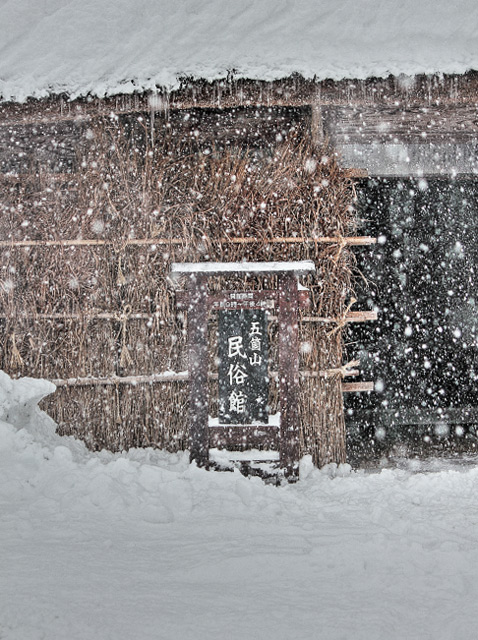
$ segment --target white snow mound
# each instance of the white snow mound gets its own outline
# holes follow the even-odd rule
[[[472,459],[464,466],[434,462],[436,473],[386,469],[378,473],[353,472],[347,464],[318,471],[307,457],[301,461],[301,481],[293,486],[274,487],[233,472],[208,472],[188,463],[188,453],[174,454],[149,449],[117,454],[89,451],[75,439],[56,436],[52,421],[35,406],[38,399],[54,389],[48,382],[26,379],[13,381],[0,373],[0,638],[7,640],[152,640],[227,639],[289,640],[295,638],[373,640],[415,638],[467,640],[478,636],[475,607],[478,596],[478,471]]]

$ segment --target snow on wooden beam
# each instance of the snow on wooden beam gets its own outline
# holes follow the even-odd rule
[[[167,371],[162,373],[143,375],[119,376],[114,375],[107,377],[79,377],[60,379],[50,379],[49,381],[59,387],[111,386],[120,385],[127,385],[134,386],[144,384],[156,384],[178,382],[187,382],[189,379],[188,371],[180,372]],[[340,375],[339,369],[332,369],[321,371],[309,371],[305,370],[299,372],[300,377],[308,379],[321,377],[325,378],[329,378],[335,375]],[[359,382],[355,383],[343,383],[342,388],[343,391],[368,391],[373,390],[373,383],[366,382]],[[359,374],[358,370],[350,369],[343,373],[344,377],[353,377]],[[208,373],[209,380],[217,380],[217,373]],[[276,379],[279,377],[277,372],[271,372],[269,377]],[[365,385],[367,388],[358,388]]]
[[[190,263],[173,263],[171,267],[171,273],[174,275],[187,275],[202,274],[211,275],[234,274],[238,273],[245,274],[250,274],[289,273],[294,273],[298,275],[314,272],[316,268],[314,262],[310,260],[290,262],[216,262]]]
[[[50,381],[58,387],[97,386],[126,385],[132,385],[160,383],[167,382],[180,382],[188,380],[188,372],[164,372],[157,374],[126,376],[122,377],[118,376],[102,377],[82,377],[62,379],[51,379]]]

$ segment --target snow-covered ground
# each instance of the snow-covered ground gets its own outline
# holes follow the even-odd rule
[[[339,640],[472,640],[478,637],[478,468],[473,465],[448,467],[437,462],[375,472],[351,471],[349,467],[314,470],[307,459],[302,461],[302,479],[297,485],[276,487],[233,473],[206,472],[188,464],[187,456],[141,449],[122,455],[88,452],[77,440],[55,436],[53,423],[35,406],[39,398],[53,389],[49,383],[24,379],[14,382],[0,372],[0,638],[4,640],[186,640],[190,639]]]

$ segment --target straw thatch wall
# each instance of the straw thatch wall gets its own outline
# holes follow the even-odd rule
[[[354,234],[353,185],[325,147],[317,149],[296,125],[265,149],[226,145],[200,145],[194,140],[177,142],[173,130],[156,132],[140,120],[131,126],[117,119],[96,121],[87,131],[88,149],[75,174],[59,176],[38,174],[20,178],[0,176],[0,236],[9,242],[0,252],[0,367],[11,374],[63,380],[90,377],[93,384],[61,386],[44,406],[58,423],[61,432],[83,438],[89,447],[114,449],[151,445],[175,450],[187,447],[187,380],[146,381],[140,377],[187,369],[185,330],[187,318],[176,311],[174,290],[181,285],[167,278],[171,261],[297,260],[314,259],[318,273],[304,282],[312,291],[313,307],[302,314],[338,319],[336,323],[301,322],[301,369],[317,373],[343,364],[341,319],[347,308],[354,259],[341,237]],[[302,378],[301,395],[302,453],[311,452],[319,466],[330,461],[344,462],[345,436],[340,375]],[[250,287],[275,286],[257,279],[236,283],[214,282],[213,287]],[[309,240],[325,236],[337,237],[337,242],[322,243]],[[285,243],[280,238],[305,238],[304,242]],[[272,343],[276,325],[270,324]],[[128,385],[116,378],[128,376]]]

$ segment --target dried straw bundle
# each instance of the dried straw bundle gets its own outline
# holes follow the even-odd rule
[[[315,371],[340,367],[342,360],[342,323],[352,282],[353,257],[343,242],[324,244],[316,242],[287,243],[270,240],[287,237],[311,239],[323,236],[343,238],[354,233],[353,185],[324,147],[318,150],[297,137],[262,152],[239,149],[218,150],[175,144],[172,135],[152,141],[139,124],[127,133],[118,122],[100,121],[89,133],[90,145],[77,174],[53,183],[41,175],[1,185],[0,236],[13,242],[0,256],[0,366],[11,374],[37,376],[53,379],[146,375],[166,371],[183,371],[187,368],[185,330],[187,318],[176,310],[174,289],[181,285],[168,278],[171,261],[315,260],[317,274],[304,280],[311,292],[312,306],[306,314],[339,319],[337,324],[302,323],[300,336],[302,344],[301,369]],[[177,449],[187,446],[187,381],[132,385],[115,385],[61,388],[45,404],[63,432],[81,437],[93,448],[107,447],[114,450],[149,445]],[[345,461],[345,435],[340,376],[303,379],[301,387],[302,453],[311,452],[317,464]],[[275,287],[274,279],[218,280],[210,285],[215,289]],[[77,240],[77,246],[44,244],[61,240]],[[33,246],[17,246],[18,241],[38,242]],[[211,322],[211,343],[214,339],[214,326]]]

